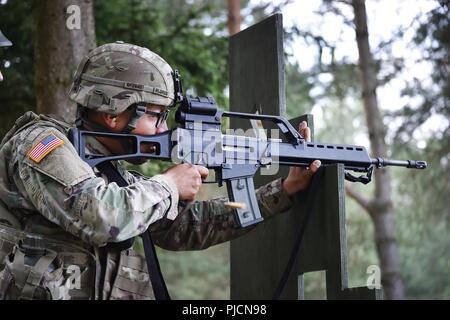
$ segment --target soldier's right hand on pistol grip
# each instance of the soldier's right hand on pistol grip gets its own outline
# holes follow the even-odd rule
[[[194,200],[202,184],[202,180],[206,179],[209,172],[207,168],[201,166],[189,164],[179,164],[167,170],[164,174],[174,182],[177,186],[179,192],[179,196],[180,200],[190,201]]]

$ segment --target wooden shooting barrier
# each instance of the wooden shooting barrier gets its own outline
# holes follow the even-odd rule
[[[337,165],[326,168],[315,199],[314,208],[306,228],[302,244],[294,266],[280,299],[304,299],[304,273],[316,271],[326,271],[326,299],[382,299],[382,290],[364,287],[348,288],[347,255],[345,213],[344,166]],[[282,15],[277,14],[235,35],[230,38],[230,99],[231,111],[254,113],[258,112],[270,115],[285,115],[285,90]],[[296,196],[294,208],[289,212],[278,215],[269,221],[262,223],[247,235],[232,241],[230,258],[231,270],[231,299],[271,299],[275,291],[290,255],[305,213],[306,192]],[[278,175],[265,176],[259,175],[255,177],[255,188],[278,177],[287,175],[288,168],[280,168]],[[232,119],[230,127],[246,129],[251,127],[248,120]],[[300,120],[307,120],[309,127],[313,129],[313,115],[304,115],[291,121],[296,129]]]

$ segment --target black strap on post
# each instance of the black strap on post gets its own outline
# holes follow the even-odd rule
[[[314,207],[314,202],[318,189],[319,184],[322,179],[324,168],[320,167],[314,175],[308,192],[306,208],[305,213],[296,241],[293,247],[287,264],[277,287],[272,300],[278,300],[280,297],[285,287],[290,274],[292,270],[297,256],[301,247],[302,242],[305,230]]]
[[[166,286],[160,267],[157,257],[156,251],[149,231],[147,229],[141,236],[143,243],[147,266],[156,300],[169,300],[171,299]],[[127,181],[123,178],[112,164],[111,162],[104,162],[97,165],[97,169],[109,179],[109,180],[117,183],[119,187],[124,187],[128,185]],[[107,245],[121,251],[129,248],[133,245],[134,239],[129,239],[122,242],[116,243],[110,243]]]

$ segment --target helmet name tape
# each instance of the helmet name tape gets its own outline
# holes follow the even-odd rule
[[[141,92],[144,88],[144,85],[140,84],[132,83],[128,82],[124,84],[124,87],[128,89],[141,90]]]
[[[142,91],[159,95],[165,97],[169,97],[168,92],[160,88],[139,84],[112,79],[108,79],[94,76],[86,74],[81,75],[81,79],[95,83],[103,84],[108,85],[124,88]]]
[[[155,87],[153,93],[158,94],[164,96],[168,96],[168,92],[165,90],[158,88]]]

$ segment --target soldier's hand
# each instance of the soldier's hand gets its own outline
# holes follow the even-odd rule
[[[202,184],[202,179],[206,179],[209,173],[208,169],[202,166],[195,165],[189,164],[179,164],[167,170],[164,174],[174,181],[177,186],[179,193],[179,199],[187,201],[193,201],[195,198]]]
[[[290,196],[302,190],[304,190],[308,187],[312,177],[314,173],[318,170],[321,165],[320,160],[315,160],[308,168],[298,167],[291,167],[289,173],[288,177],[283,181],[283,188]],[[311,132],[309,127],[307,127],[307,123],[304,121],[299,124],[299,131],[308,143],[311,139]]]

